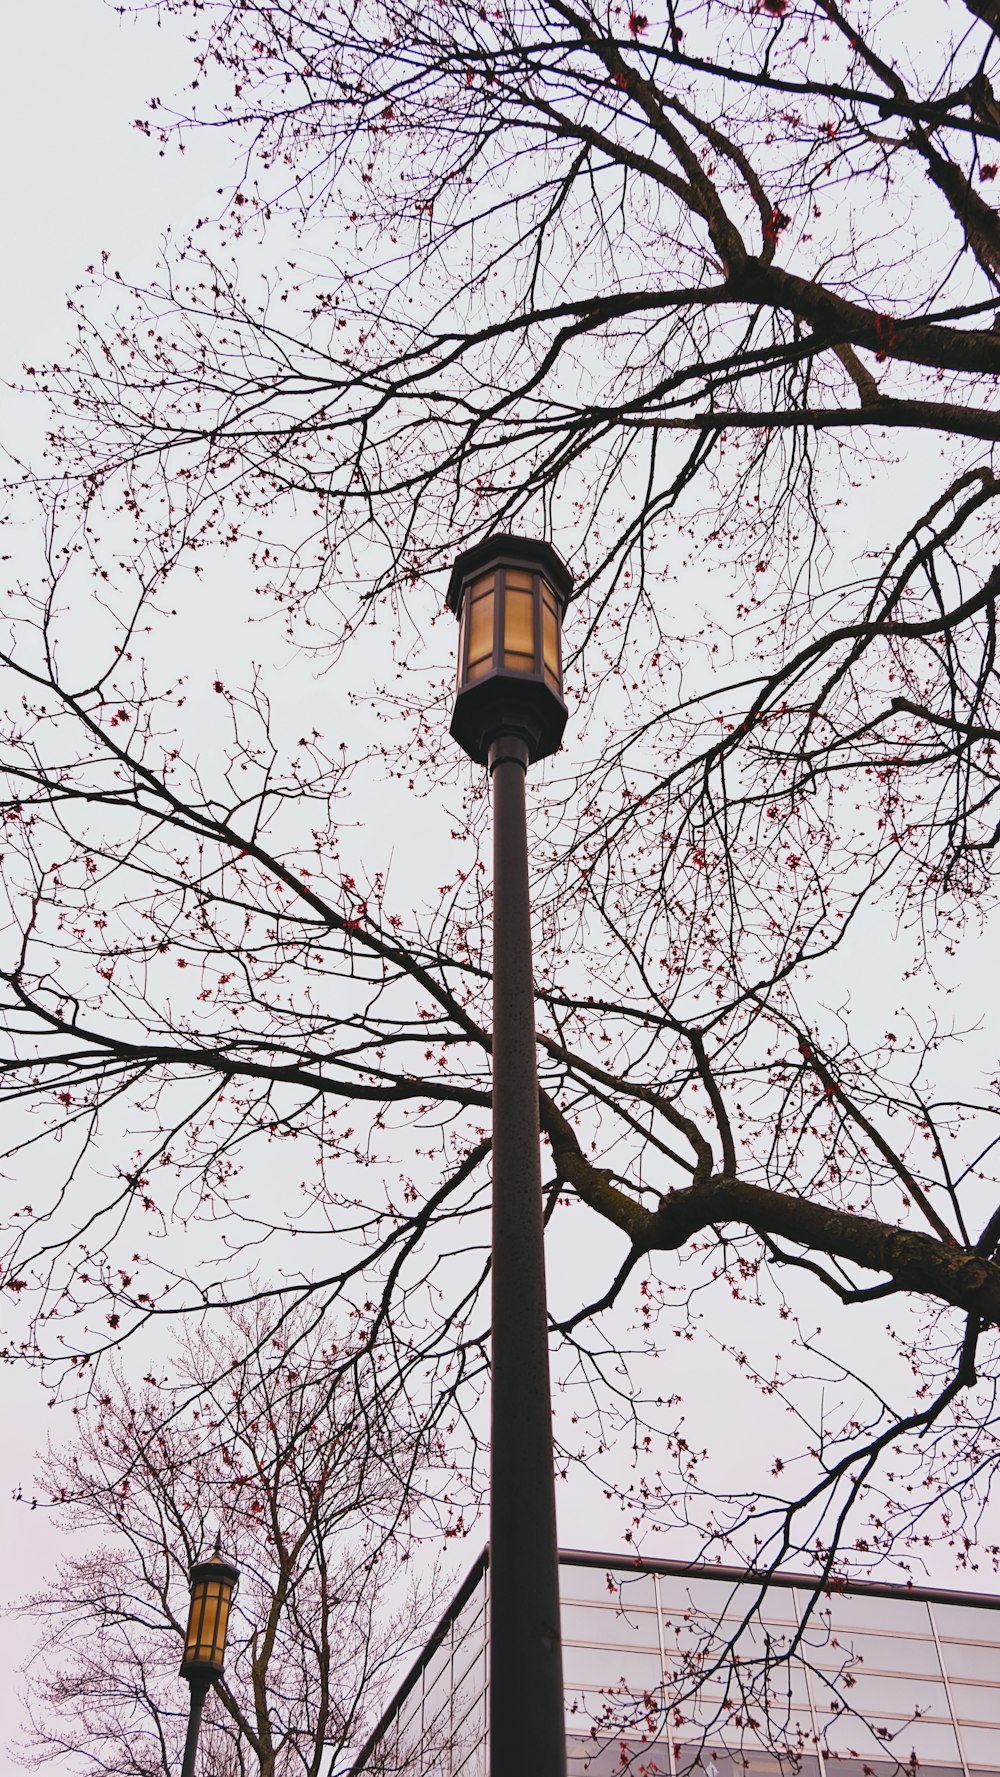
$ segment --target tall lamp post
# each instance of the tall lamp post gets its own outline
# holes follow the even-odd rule
[[[490,1777],[564,1777],[566,1762],[544,1247],[525,798],[526,767],[559,748],[568,713],[562,698],[561,619],[573,585],[570,572],[549,544],[501,534],[458,556],[450,579],[447,604],[460,620],[458,684],[451,734],[475,762],[488,767],[492,778],[494,823],[492,1364],[490,1531]]]
[[[238,1584],[239,1572],[235,1565],[223,1557],[218,1541],[212,1556],[194,1563],[190,1570],[190,1608],[180,1675],[187,1679],[190,1687],[190,1709],[181,1777],[194,1777],[200,1726],[206,1696],[213,1680],[222,1676],[230,1605]]]

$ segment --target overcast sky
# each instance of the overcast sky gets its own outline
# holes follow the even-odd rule
[[[0,196],[5,262],[0,288],[0,335],[4,382],[16,380],[21,364],[58,357],[67,337],[66,292],[105,246],[136,271],[149,263],[168,218],[182,222],[204,211],[208,195],[226,182],[226,144],[209,133],[194,139],[183,159],[172,152],[164,158],[131,126],[147,95],[179,87],[187,64],[182,42],[168,31],[119,21],[103,0],[7,0],[0,107],[0,149],[6,174]],[[33,1455],[50,1429],[64,1434],[66,1419],[48,1413],[35,1383],[8,1371],[3,1377],[3,1436],[0,1440],[0,1529],[4,1552],[3,1591],[12,1598],[30,1587],[35,1576],[52,1567],[57,1545],[44,1514],[11,1503],[11,1492],[20,1484],[30,1493]],[[18,453],[33,451],[38,441],[37,420],[26,403],[3,396],[3,440]],[[561,1524],[563,1541],[578,1544],[615,1540],[606,1526],[595,1526],[566,1499]],[[12,1682],[28,1639],[23,1625],[0,1619],[1,1667]],[[725,1410],[734,1452],[761,1410],[750,1390],[743,1402],[728,1397]],[[1,1710],[0,1773],[14,1773],[1,1746],[17,1717],[12,1698]],[[876,1005],[879,972],[888,962],[873,955],[866,979]],[[579,1288],[579,1255],[574,1255],[574,1284]],[[883,525],[895,521],[883,508],[878,517]],[[962,1023],[966,1012],[956,1004],[956,1022]]]
[[[67,336],[66,292],[105,245],[136,267],[149,262],[168,216],[189,216],[224,179],[221,139],[201,136],[182,159],[175,153],[163,159],[131,125],[147,95],[178,85],[186,64],[178,37],[144,23],[121,22],[101,0],[8,0],[3,9],[4,52],[0,62],[0,236],[5,250],[0,286],[0,376],[5,384],[17,378],[22,363],[57,358]],[[44,1515],[14,1504],[10,1494],[20,1484],[30,1493],[34,1453],[51,1429],[58,1436],[69,1429],[66,1417],[48,1413],[36,1382],[9,1370],[3,1373],[0,1454],[0,1546],[3,1550],[3,1594],[15,1598],[52,1565],[59,1547]],[[24,1624],[0,1617],[0,1666],[7,1695],[0,1710],[0,1771],[7,1777],[20,1768],[8,1762],[4,1745],[19,1716],[14,1697],[17,1671],[31,1637]],[[38,421],[23,401],[4,396],[2,441],[19,455],[36,447]]]

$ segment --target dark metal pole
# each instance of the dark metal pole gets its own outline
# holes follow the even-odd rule
[[[191,1677],[189,1681],[190,1689],[190,1709],[181,1777],[194,1777],[196,1757],[203,1709],[210,1683],[208,1678]]]
[[[564,1777],[566,1765],[553,1452],[550,1395],[525,794],[528,751],[522,740],[502,738],[490,747],[494,818],[492,1385],[490,1563],[490,1777]]]

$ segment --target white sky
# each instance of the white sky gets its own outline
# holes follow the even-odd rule
[[[101,0],[5,0],[2,11],[4,49],[0,62],[0,164],[6,170],[0,194],[0,237],[5,249],[0,285],[0,380],[16,379],[21,364],[58,356],[67,334],[66,292],[105,245],[136,266],[150,262],[166,217],[191,215],[223,179],[209,176],[208,158],[224,148],[219,138],[200,137],[183,159],[174,154],[164,159],[131,125],[148,94],[179,84],[186,63],[177,37],[144,24],[122,23]],[[11,1492],[19,1483],[30,1494],[34,1454],[50,1432],[59,1437],[70,1430],[66,1416],[49,1413],[37,1383],[8,1369],[0,1374],[0,1546],[3,1552],[1,1593],[16,1598],[53,1564],[59,1545],[45,1514],[12,1503]],[[23,1621],[0,1619],[0,1773],[14,1777],[4,1745],[20,1717],[16,1699],[17,1671],[31,1637]],[[22,402],[3,399],[1,438],[14,452],[32,450],[38,434]]]
[[[120,22],[102,0],[7,0],[3,10],[4,53],[0,63],[0,162],[7,172],[0,198],[0,237],[5,247],[4,277],[0,280],[0,380],[15,379],[21,363],[58,357],[67,335],[66,292],[105,246],[119,263],[138,269],[150,262],[166,219],[186,220],[205,210],[209,195],[225,182],[225,143],[209,133],[193,139],[184,158],[164,157],[130,126],[148,94],[179,87],[187,65],[183,44],[167,30]],[[49,1413],[35,1383],[8,1371],[2,1375],[2,1437],[0,1441],[0,1546],[4,1551],[2,1591],[14,1598],[52,1565],[58,1545],[45,1514],[12,1504],[10,1494],[19,1483],[30,1494],[34,1454],[49,1432],[65,1435],[67,1419]],[[563,1496],[560,1501],[562,1540],[580,1545],[618,1542],[613,1520],[598,1526]],[[27,404],[3,398],[1,436],[14,450],[33,450],[38,434]],[[0,1618],[0,1670],[11,1689],[28,1640],[25,1624]],[[724,1412],[735,1450],[759,1423],[760,1402],[748,1389],[744,1402],[727,1395]],[[2,1743],[16,1727],[18,1712],[13,1695],[0,1704],[0,1775],[14,1777]],[[565,1255],[566,1275],[553,1278],[555,1296],[567,1278],[579,1290],[581,1254]],[[603,1262],[607,1256],[599,1240],[592,1255]],[[965,1022],[966,1008],[955,1007],[957,1023]],[[717,1413],[708,1389],[705,1412]]]

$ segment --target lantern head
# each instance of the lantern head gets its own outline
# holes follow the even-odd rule
[[[239,1571],[232,1562],[223,1557],[217,1544],[213,1556],[195,1563],[190,1570],[191,1602],[183,1657],[180,1673],[184,1678],[209,1680],[222,1676],[230,1605],[239,1580]]]
[[[561,625],[573,583],[570,571],[550,544],[501,533],[462,553],[455,562],[446,600],[460,622],[458,680],[451,734],[475,762],[486,765],[491,742],[503,737],[519,737],[526,743],[530,763],[549,755],[559,748],[568,715],[562,693]]]

